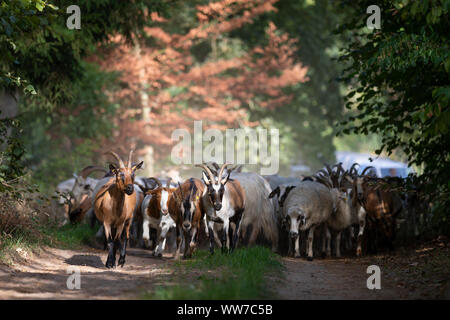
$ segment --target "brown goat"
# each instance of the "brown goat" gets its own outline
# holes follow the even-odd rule
[[[131,150],[129,154],[128,161],[126,167],[118,155],[112,151],[108,152],[115,157],[119,163],[119,169],[110,163],[110,169],[114,175],[99,191],[96,195],[94,202],[94,211],[97,218],[103,224],[104,228],[108,251],[108,257],[105,266],[112,269],[116,266],[115,259],[117,249],[121,249],[118,264],[123,267],[125,260],[127,243],[129,238],[131,224],[137,199],[133,184],[136,170],[141,168],[143,161],[138,164],[133,166],[131,161],[133,151]]]
[[[172,196],[169,201],[169,212],[176,225],[177,241],[177,250],[175,255],[175,259],[179,259],[182,243],[184,243],[184,253],[183,257],[187,258],[191,256],[197,245],[198,235],[204,212],[201,206],[201,198],[204,188],[203,184],[199,179],[189,178],[174,191]]]
[[[354,179],[353,193],[357,193],[355,197],[367,213],[368,232],[374,236],[369,239],[369,244],[373,246],[373,251],[377,251],[377,236],[379,231],[380,231],[389,248],[393,250],[393,241],[395,237],[396,227],[396,218],[403,209],[403,206],[399,195],[394,191],[389,190],[382,186],[383,179],[365,176],[361,176]],[[357,240],[360,244],[360,239]]]

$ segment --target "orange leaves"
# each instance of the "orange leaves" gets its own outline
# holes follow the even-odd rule
[[[192,131],[192,120],[205,120],[206,128],[213,127],[223,130],[230,127],[253,126],[259,124],[248,120],[248,106],[252,105],[272,109],[282,106],[291,101],[292,97],[283,93],[283,88],[306,81],[307,68],[293,58],[298,44],[286,34],[279,32],[273,22],[269,24],[266,31],[264,46],[256,47],[236,57],[224,59],[211,54],[203,63],[196,61],[191,53],[192,45],[201,41],[220,41],[227,33],[253,21],[260,14],[276,10],[273,5],[277,0],[221,0],[196,7],[198,23],[183,34],[168,33],[164,28],[164,24],[172,23],[152,12],[151,19],[155,24],[145,29],[146,34],[153,39],[150,46],[129,47],[118,37],[111,39],[115,49],[105,52],[105,59],[97,59],[104,69],[122,71],[121,79],[124,85],[119,91],[112,93],[112,98],[120,103],[121,108],[116,121],[118,131],[113,139],[117,143],[132,141],[137,144],[137,148],[150,144],[155,146],[156,158],[162,158],[170,149],[172,131],[177,128],[186,128]]]

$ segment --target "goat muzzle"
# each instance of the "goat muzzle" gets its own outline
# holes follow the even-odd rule
[[[131,184],[127,185],[125,188],[125,192],[127,195],[131,195],[134,191],[134,186]]]
[[[189,222],[184,222],[183,224],[183,228],[185,231],[189,231],[191,228],[191,223]]]

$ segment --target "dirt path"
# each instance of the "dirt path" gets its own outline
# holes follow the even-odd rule
[[[310,262],[304,259],[282,258],[285,269],[281,276],[272,275],[267,278],[269,289],[279,299],[307,300],[312,299],[418,299],[449,298],[448,285],[448,263],[449,255],[448,246],[441,248],[435,246],[431,248],[420,248],[414,251],[393,255],[368,256],[361,258],[338,258],[316,259]],[[154,258],[147,249],[128,249],[126,266],[111,271],[105,268],[106,252],[86,247],[82,250],[69,250],[46,248],[39,254],[28,257],[10,267],[0,264],[0,299],[138,299],[158,286],[166,286],[181,283],[182,279],[174,272],[172,254],[167,254],[162,258]],[[381,269],[381,290],[367,290],[367,267],[373,264],[379,265]],[[68,271],[69,267],[78,267],[81,275],[81,290],[71,290],[67,288]],[[424,281],[419,281],[422,276]]]
[[[126,266],[110,271],[104,267],[107,252],[88,248],[84,250],[65,250],[50,248],[45,248],[41,254],[29,258],[21,265],[16,264],[11,268],[0,265],[0,299],[133,299],[140,298],[142,294],[155,286],[166,283],[171,276],[171,271],[168,267],[172,260],[170,257],[158,258],[152,257],[149,251],[140,249],[128,249]],[[66,283],[69,276],[67,269],[72,266],[79,267],[81,278],[81,290],[69,290]]]
[[[305,259],[283,258],[282,261],[285,267],[284,275],[280,282],[275,287],[280,299],[299,300],[326,299],[403,299],[407,298],[407,293],[405,289],[397,287],[392,280],[386,278],[381,270],[381,290],[369,290],[366,285],[367,279],[370,275],[366,273],[367,267],[371,264],[356,258],[348,259],[316,259],[312,262]]]

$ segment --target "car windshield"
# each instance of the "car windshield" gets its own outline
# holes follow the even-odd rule
[[[408,173],[406,168],[380,168],[382,178],[383,177],[389,176],[394,177],[399,177],[406,178]]]

